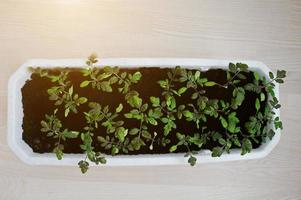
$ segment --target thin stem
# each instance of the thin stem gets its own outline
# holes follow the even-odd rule
[[[222,87],[226,88],[230,85],[232,85],[232,80],[242,71],[238,70],[237,71],[234,75],[233,77],[232,75],[232,77],[228,82],[223,85],[221,85],[217,83],[217,85],[221,86]]]
[[[143,123],[143,119],[140,120],[140,125],[138,138],[140,141],[141,136],[141,132]]]
[[[161,109],[162,110],[167,114],[171,113],[170,112],[166,110],[160,105],[159,105]]]
[[[278,78],[276,76],[275,78],[271,80],[265,85],[260,86],[260,89],[265,88],[269,85]]]
[[[125,79],[124,79],[114,72],[112,73],[120,80],[124,82],[127,82],[129,84],[131,83],[129,82]]]
[[[232,81],[240,72],[240,70],[239,70],[233,75],[235,76],[231,76],[233,77],[228,81],[228,83],[231,82],[232,82]]]

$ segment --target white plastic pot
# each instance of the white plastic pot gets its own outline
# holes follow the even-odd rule
[[[33,152],[31,148],[22,140],[22,132],[23,112],[21,88],[30,77],[31,73],[27,70],[29,66],[36,67],[50,68],[55,67],[85,67],[85,59],[60,59],[56,60],[40,59],[32,59],[23,64],[10,78],[8,84],[8,143],[13,152],[23,161],[28,164],[35,165],[77,165],[78,161],[85,157],[81,154],[65,154],[62,160],[57,160],[55,154],[51,153],[46,153],[42,154]],[[180,66],[193,69],[199,69],[204,71],[210,68],[222,68],[227,69],[229,62],[240,62],[245,63],[249,66],[250,70],[256,71],[260,74],[265,76],[269,80],[268,74],[271,70],[264,64],[260,62],[250,61],[236,61],[200,59],[149,58],[114,58],[110,59],[101,59],[98,65],[101,66],[107,65],[111,66],[130,67],[171,67]],[[138,155],[128,155],[106,156],[107,162],[106,166],[121,166],[156,165],[164,165],[187,164],[187,158],[184,158],[183,153],[170,153],[168,154]],[[251,153],[241,156],[239,149],[233,149],[230,154],[225,153],[220,157],[211,157],[211,150],[202,150],[196,155],[198,163],[220,162],[227,161],[251,159],[262,158],[269,154],[280,140],[280,130],[275,130],[273,125],[267,125],[272,127],[276,133],[272,140],[269,140],[256,149],[253,149]],[[277,83],[274,91],[276,96],[279,99],[279,89]],[[273,110],[278,116],[280,110]]]

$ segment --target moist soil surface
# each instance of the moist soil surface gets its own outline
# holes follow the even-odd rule
[[[51,115],[56,107],[54,101],[50,101],[47,89],[55,85],[49,79],[33,73],[30,80],[26,81],[22,89],[22,97],[24,113],[23,124],[23,140],[36,152],[41,153],[52,152],[57,140],[47,136],[46,133],[40,132],[41,126],[40,122],[45,119],[45,114]],[[82,74],[79,69],[73,68],[69,68],[70,72],[68,78],[72,83],[74,88],[74,92],[82,96],[87,97],[89,102],[98,102],[103,106],[108,105],[112,112],[121,102],[124,107],[117,120],[124,120],[124,127],[129,129],[139,127],[139,121],[134,119],[126,119],[123,114],[129,112],[131,108],[124,99],[124,95],[117,92],[117,87],[113,87],[113,92],[109,93],[100,91],[89,86],[81,89],[79,86],[82,81],[87,80]],[[171,140],[171,143],[164,147],[154,142],[153,150],[149,150],[149,144],[142,146],[140,150],[136,151],[129,151],[129,154],[162,154],[169,153],[170,146],[177,143],[176,132],[188,135],[201,132],[201,127],[205,126],[210,130],[215,130],[222,134],[225,132],[219,120],[212,117],[207,116],[207,122],[200,122],[200,129],[197,129],[195,122],[189,122],[184,119],[176,120],[177,129],[172,130],[167,137]],[[120,69],[120,73],[126,70],[129,74],[137,71],[141,71],[142,77],[138,84],[133,84],[130,89],[138,91],[144,103],[148,102],[150,105],[149,96],[161,97],[162,89],[156,81],[167,79],[167,72],[171,70],[167,68],[147,67],[149,68],[142,68]],[[59,110],[57,116],[62,121],[63,127],[72,130],[81,132],[87,124],[83,112],[89,111],[88,102],[78,107],[78,114],[70,112],[67,118],[64,117],[64,106],[58,106]],[[244,103],[235,111],[240,121],[238,126],[245,132],[244,125],[252,115],[256,114],[255,105],[255,100],[260,97],[257,93],[246,91]],[[231,86],[226,89],[219,86],[205,87],[206,92],[204,95],[211,99],[222,99],[227,102],[231,102],[233,87]],[[221,69],[212,69],[201,73],[203,77],[221,84],[227,83],[226,76],[226,71]],[[80,137],[73,139],[69,139],[61,142],[64,146],[64,153],[82,153],[80,146],[82,143]],[[107,133],[104,127],[100,126],[95,130],[93,143],[95,150],[103,153],[110,154],[110,150],[105,150],[96,139],[97,136],[105,136]],[[183,104],[196,103],[191,97],[193,90],[189,88],[181,97],[177,97],[177,106]],[[158,122],[158,126],[148,125],[148,130],[152,134],[157,131],[157,140],[163,137],[163,124]],[[243,86],[247,83],[253,81],[253,73],[242,73],[248,78],[239,82],[238,86]],[[201,149],[211,149],[219,144],[210,139]],[[261,138],[257,138],[259,142],[251,144],[257,149],[261,142]],[[187,152],[186,147],[178,147],[177,152]],[[176,88],[182,87],[186,83],[175,83]],[[261,112],[264,107],[266,102],[261,102]],[[192,146],[191,150],[199,150],[197,146]],[[54,72],[60,69],[53,69]],[[235,148],[235,144],[231,147]],[[118,154],[122,154],[121,150]]]

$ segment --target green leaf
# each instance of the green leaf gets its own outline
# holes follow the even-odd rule
[[[264,101],[265,99],[265,94],[264,93],[260,93],[260,101]]]
[[[186,110],[184,111],[183,112],[184,116],[188,118],[193,118],[193,113],[187,110]]]
[[[236,72],[237,68],[235,64],[231,63],[229,63],[229,70],[234,73]]]
[[[110,84],[114,84],[115,83],[119,80],[116,76],[112,76],[109,80]]]
[[[66,108],[65,111],[64,116],[67,117],[70,111],[70,108]]]
[[[203,85],[208,86],[210,86],[208,87],[216,85],[216,83],[212,81],[209,81],[207,82]]]
[[[222,155],[223,151],[224,150],[220,147],[215,147],[212,149],[212,153],[211,156],[214,157],[220,157]]]
[[[194,166],[195,165],[197,160],[196,157],[192,156],[190,156],[188,160],[188,163],[192,166]]]
[[[122,103],[120,103],[118,107],[116,109],[116,113],[118,113],[122,111],[123,107]]]
[[[133,114],[131,113],[126,113],[123,115],[127,118],[133,118]]]
[[[232,94],[234,98],[234,100],[233,98],[231,102],[231,106],[233,109],[237,109],[237,107],[241,105],[245,98],[245,92],[243,88],[241,87],[236,88],[234,89]]]
[[[176,101],[174,97],[172,96],[167,96],[166,100],[166,104],[169,110],[173,110],[176,106]]]
[[[191,97],[191,99],[197,99],[199,94],[198,92],[194,92]]]
[[[255,80],[259,80],[260,76],[259,76],[258,72],[253,72]]]
[[[208,81],[208,79],[206,78],[201,78],[197,80],[197,83],[201,85]]]
[[[177,145],[174,145],[170,147],[169,151],[172,152],[176,151],[177,149]]]
[[[225,139],[221,138],[219,138],[218,141],[221,145],[226,145],[226,143]]]
[[[149,123],[156,126],[158,124],[156,120],[154,118],[150,117],[149,116],[148,121]]]
[[[246,79],[246,76],[240,73],[237,75],[238,78],[243,80]]]
[[[176,135],[179,141],[181,141],[185,139],[185,135],[182,134],[178,132],[177,131]]]
[[[89,163],[87,161],[81,160],[78,164],[78,165],[81,170],[81,171],[83,174],[86,173],[89,167]]]
[[[79,103],[82,104],[86,103],[88,100],[86,97],[80,97],[78,100]]]
[[[251,152],[252,148],[252,144],[250,140],[246,138],[245,137],[242,141],[242,150],[241,155],[245,155],[247,153]]]
[[[145,105],[144,103],[141,107],[141,112],[145,112],[147,110],[148,106],[147,102]]]
[[[256,110],[259,111],[260,107],[260,102],[258,98],[256,98],[255,105]]]
[[[121,127],[117,129],[117,136],[120,142],[123,142],[124,141],[127,134],[128,133],[128,129],[126,129],[122,127]]]
[[[274,79],[274,74],[271,72],[269,72],[269,75],[270,79]]]
[[[213,141],[217,141],[218,139],[222,137],[221,134],[215,131],[212,133],[212,137]]]
[[[138,128],[132,128],[129,133],[130,135],[134,135],[138,134],[139,130]]]
[[[161,86],[159,87],[166,88],[168,83],[167,82],[166,80],[161,80],[157,82],[159,83],[158,84]]]
[[[111,150],[111,154],[114,155],[118,154],[119,153],[119,149],[115,146],[113,146],[113,148]]]
[[[63,156],[63,154],[62,150],[59,146],[54,148],[54,153],[55,153],[58,160],[61,160]]]
[[[243,63],[236,63],[237,68],[241,69],[240,70],[240,71],[247,72],[248,72],[248,65]]]
[[[196,71],[194,77],[196,81],[200,76],[200,71]]]
[[[63,133],[63,136],[67,138],[77,138],[79,134],[79,132],[75,131],[69,131],[65,130]]]
[[[107,143],[108,142],[104,137],[100,136],[99,137],[98,135],[97,140],[102,143]]]
[[[269,130],[267,135],[270,140],[272,140],[273,136],[274,138],[275,132],[271,129]]]
[[[277,78],[285,78],[286,76],[286,71],[284,70],[277,70]]]
[[[152,96],[151,95],[150,100],[154,107],[156,107],[160,105],[160,99],[158,97],[154,97]]]
[[[83,88],[89,85],[90,81],[86,80],[84,81],[80,84],[80,87]]]
[[[133,96],[128,99],[128,103],[133,107],[140,108],[142,104],[142,100],[138,95],[134,95],[136,96]]]
[[[73,86],[71,86],[68,91],[68,93],[71,97],[73,93]]]
[[[148,131],[144,130],[142,132],[142,136],[147,139],[152,139],[152,137],[150,133]]]
[[[234,138],[233,141],[236,146],[241,147],[241,144],[239,140],[237,139],[239,138]]]
[[[109,81],[104,81],[100,83],[101,89],[106,92],[112,92],[112,88]]]
[[[227,121],[221,116],[220,115],[220,120],[222,125],[226,130],[228,126],[228,125]]]
[[[43,120],[39,123],[41,123],[41,126],[45,128],[49,128],[49,127],[46,121]]]
[[[236,113],[234,112],[232,112],[228,117],[228,128],[229,132],[234,133],[239,132],[240,128],[239,130],[239,127],[236,127],[236,125],[239,121],[240,120],[236,117]]]
[[[187,89],[186,87],[181,87],[178,91],[178,95],[182,95]]]
[[[143,75],[139,72],[136,72],[134,73],[132,78],[134,82],[136,82],[140,80],[142,76]]]

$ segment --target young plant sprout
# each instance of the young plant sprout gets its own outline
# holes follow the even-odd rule
[[[94,53],[86,60],[87,67],[77,71],[79,81],[73,82],[70,76],[72,70],[59,68],[54,70],[39,68],[31,68],[32,73],[49,82],[49,87],[45,92],[48,96],[49,100],[54,102],[54,110],[52,114],[46,114],[44,119],[40,121],[42,134],[55,139],[53,151],[60,161],[63,157],[65,144],[72,140],[79,142],[80,151],[84,154],[78,165],[82,173],[86,173],[92,163],[97,165],[106,163],[106,155],[115,156],[119,154],[137,154],[141,152],[156,153],[161,149],[168,149],[163,153],[179,153],[183,151],[189,165],[194,166],[197,162],[197,155],[200,150],[210,148],[212,157],[219,157],[235,148],[241,149],[241,155],[245,155],[268,139],[272,139],[277,129],[282,129],[282,122],[273,110],[281,107],[274,91],[276,84],[282,84],[286,75],[285,70],[278,70],[274,75],[271,71],[268,78],[254,71],[249,71],[248,65],[241,63],[229,63],[228,70],[220,72],[223,76],[221,81],[217,78],[211,79],[208,73],[199,70],[182,68],[178,66],[165,71],[156,82],[159,92],[152,95],[140,89],[140,85],[147,77],[137,68],[129,70],[120,68],[116,66],[97,66],[98,60]],[[85,122],[83,127],[72,130],[64,122],[74,119],[81,119]],[[99,93],[103,95],[118,94],[118,99],[111,98],[112,103],[105,101],[103,97],[97,98],[92,95]],[[248,106],[252,112],[245,116],[241,109]],[[220,92],[215,95],[214,90]],[[222,94],[220,99],[218,94]]]

